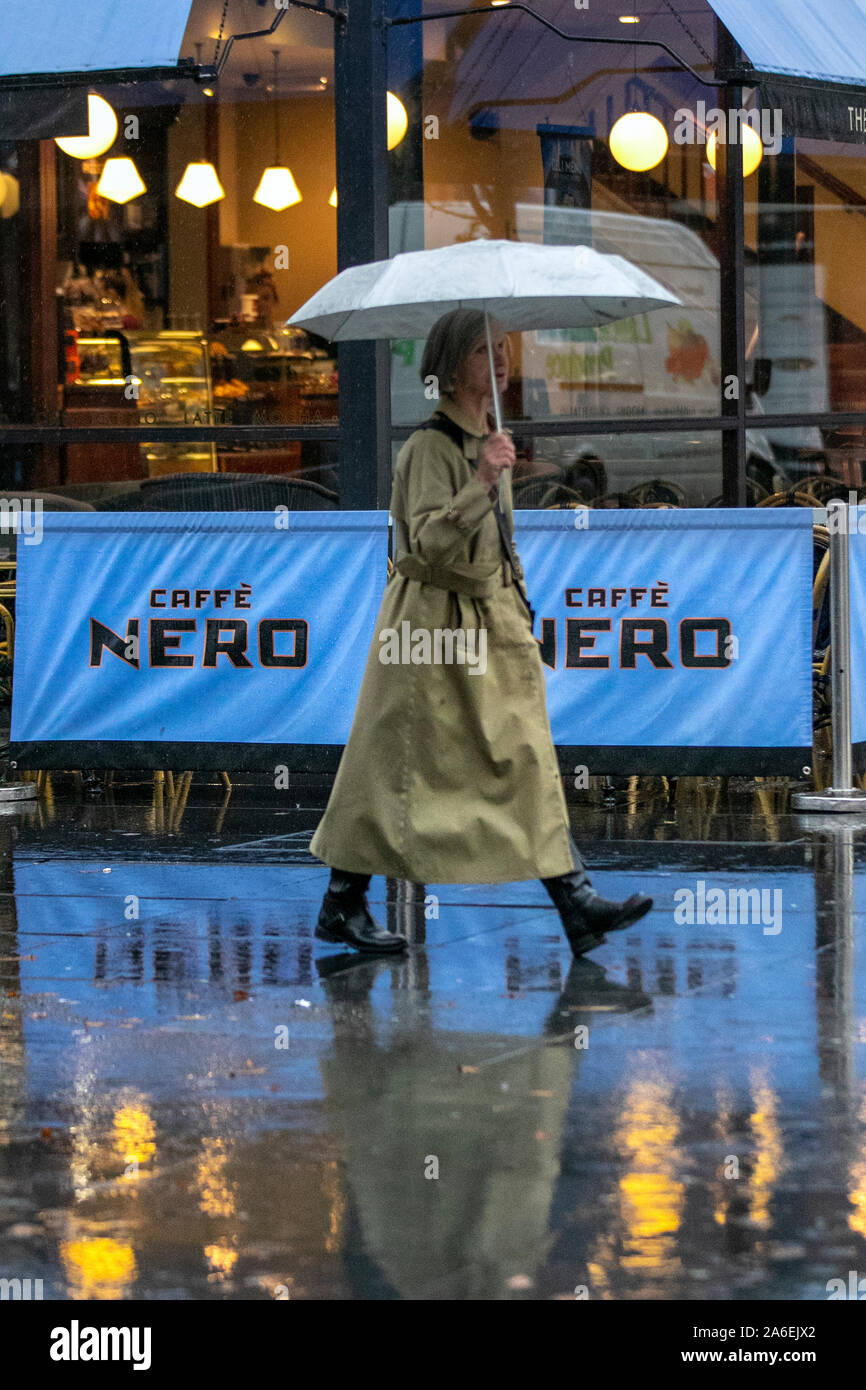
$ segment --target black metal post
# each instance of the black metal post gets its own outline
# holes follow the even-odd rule
[[[743,148],[739,124],[732,121],[730,113],[742,109],[743,88],[740,82],[728,79],[741,61],[741,50],[719,20],[717,26],[717,62],[719,75],[728,78],[720,89],[727,116],[727,141],[718,140],[716,158],[720,276],[721,415],[736,419],[736,428],[722,431],[722,494],[726,506],[746,506],[746,404],[745,287],[744,262],[745,246]],[[736,143],[731,141],[732,125],[736,133]]]
[[[337,270],[388,257],[387,124],[386,120],[387,52],[384,0],[346,0],[346,22],[335,27],[335,108],[337,191]],[[341,506],[346,509],[371,509],[387,507],[390,495],[390,346],[388,341],[341,342],[338,349],[340,442],[339,457]]]

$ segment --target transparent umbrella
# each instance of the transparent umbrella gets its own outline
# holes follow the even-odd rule
[[[401,253],[392,258],[348,268],[329,281],[287,321],[333,342],[374,338],[424,337],[443,314],[459,307],[484,311],[496,428],[502,429],[501,405],[495,379],[490,324],[495,319],[507,330],[591,327],[682,302],[658,282],[621,256],[601,253],[588,246],[556,246],[503,240],[481,239],[438,248]]]

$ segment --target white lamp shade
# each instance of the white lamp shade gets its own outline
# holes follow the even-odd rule
[[[132,159],[125,157],[119,157],[107,160],[96,188],[97,194],[110,200],[123,204],[146,192],[146,187]]]
[[[387,91],[387,148],[390,152],[405,136],[408,125],[408,117],[404,105],[394,93]]]
[[[742,125],[743,169],[744,177],[748,176],[758,168],[763,158],[764,150],[761,138],[751,125]],[[717,164],[717,135],[713,131],[707,142],[707,157],[711,166],[715,171]]]
[[[611,129],[609,140],[611,153],[618,163],[629,170],[641,172],[651,169],[661,162],[668,150],[668,136],[664,126],[657,118],[645,112],[632,112],[621,117]]]
[[[95,157],[105,152],[114,142],[117,135],[118,125],[114,110],[106,100],[92,92],[88,97],[89,132],[87,136],[57,137],[54,142],[68,155],[82,160]]]
[[[203,207],[225,197],[225,193],[213,164],[202,161],[188,163],[182,178],[175,191],[177,197],[198,207]]]
[[[279,212],[301,201],[302,197],[298,189],[290,169],[284,166],[275,165],[265,168],[253,197],[254,202]]]

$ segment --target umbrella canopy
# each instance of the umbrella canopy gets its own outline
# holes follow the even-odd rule
[[[289,325],[302,327],[330,341],[425,336],[442,315],[455,308],[481,309],[508,330],[594,326],[681,302],[650,276],[620,256],[601,253],[588,246],[554,246],[512,241],[480,239],[433,249],[401,253],[390,259],[346,269],[333,278],[288,320]]]
[[[681,301],[648,275],[622,257],[598,252],[587,246],[557,246],[502,240],[480,239],[433,249],[401,253],[388,260],[348,268],[332,279],[287,321],[331,341],[425,336],[441,316],[457,307],[484,310],[496,430],[502,430],[501,406],[496,385],[490,325],[493,319],[509,330],[597,326]]]

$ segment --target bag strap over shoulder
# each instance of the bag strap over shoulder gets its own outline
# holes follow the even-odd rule
[[[524,575],[516,559],[514,543],[507,529],[501,507],[497,498],[494,508],[494,512],[499,530],[504,557],[509,565],[519,594],[526,607],[532,621],[534,624],[535,613],[523,590]],[[436,411],[432,417],[418,427],[423,430],[434,429],[444,434],[454,442],[465,457],[464,432],[458,424],[443,413]]]

